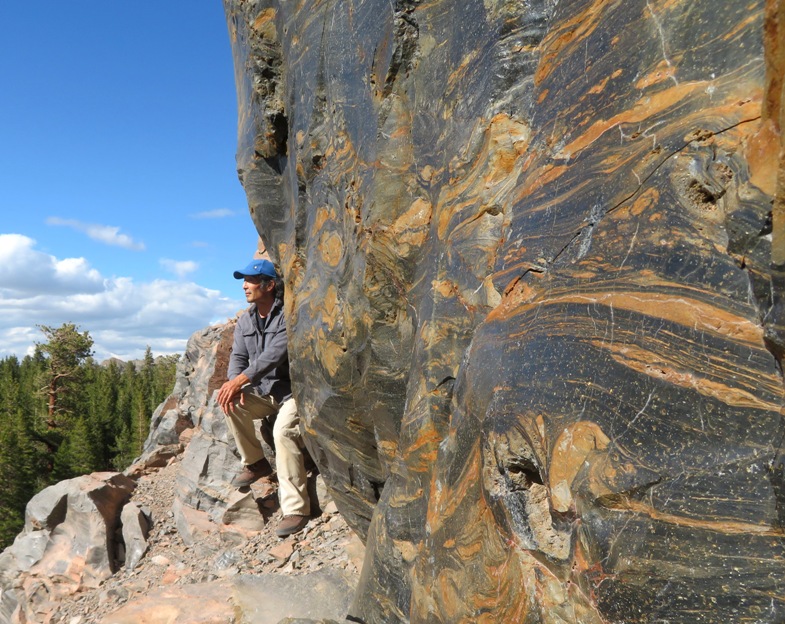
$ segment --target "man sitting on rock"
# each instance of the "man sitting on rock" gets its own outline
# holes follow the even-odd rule
[[[273,472],[255,432],[254,419],[274,421],[273,427],[280,505],[284,517],[276,529],[276,535],[283,537],[299,532],[307,524],[310,511],[303,448],[296,405],[292,396],[289,372],[286,327],[281,298],[277,297],[277,274],[272,262],[257,258],[242,270],[233,272],[236,279],[243,279],[243,289],[250,306],[239,318],[234,331],[234,339],[227,372],[228,381],[220,388],[217,399],[225,415],[245,467],[233,480],[233,485],[245,487]]]

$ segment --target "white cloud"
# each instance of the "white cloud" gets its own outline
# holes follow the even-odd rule
[[[4,357],[13,354],[17,355],[20,359],[27,355],[32,355],[34,351],[34,342],[43,340],[43,335],[37,327],[2,327],[0,330],[0,344],[2,344],[2,349],[0,349],[0,357]]]
[[[0,293],[4,290],[10,291],[15,295],[22,293],[32,293],[45,292],[59,295],[73,293],[98,292],[104,288],[104,280],[96,270],[91,268],[85,258],[73,258],[58,260],[54,257],[34,249],[35,241],[29,237],[17,234],[0,234]]]
[[[195,272],[199,266],[197,262],[193,261],[177,261],[166,258],[161,258],[159,262],[166,270],[176,275],[180,278],[182,278],[191,273]]]
[[[217,209],[199,212],[188,215],[192,218],[197,219],[215,219],[231,217],[235,215],[235,211],[225,208],[220,208],[222,209]]]
[[[129,250],[140,251],[144,250],[145,246],[143,242],[138,242],[128,235],[120,233],[120,228],[115,226],[83,223],[77,220],[69,219],[64,219],[57,217],[49,217],[45,220],[48,225],[61,226],[65,226],[84,233],[92,239],[108,245],[121,247]]]
[[[225,321],[245,306],[244,302],[227,298],[218,291],[206,288],[193,282],[162,280],[139,283],[128,277],[103,278],[84,258],[58,259],[35,249],[35,240],[18,234],[0,234],[0,358],[13,354],[21,357],[32,352],[35,342],[44,340],[36,325],[60,326],[64,322],[73,322],[93,336],[95,356],[99,361],[113,356],[128,360],[141,357],[149,344],[155,354],[182,352],[191,334],[213,323]]]

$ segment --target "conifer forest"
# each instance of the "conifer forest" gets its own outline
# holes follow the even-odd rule
[[[57,327],[40,326],[46,340],[37,344],[34,354],[20,359],[13,355],[0,360],[0,549],[7,547],[24,525],[24,512],[27,501],[40,490],[61,480],[97,471],[123,470],[140,454],[147,435],[151,414],[170,392],[174,384],[177,355],[154,357],[148,346],[142,361],[126,363],[113,359],[101,364],[92,358],[93,341],[88,332],[70,323]]]

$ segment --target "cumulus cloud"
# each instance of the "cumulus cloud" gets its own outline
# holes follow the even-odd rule
[[[166,258],[161,258],[159,262],[166,270],[176,275],[180,278],[183,278],[187,275],[196,271],[199,266],[197,262],[193,261],[177,261]]]
[[[188,215],[192,218],[197,219],[215,219],[231,217],[235,215],[235,211],[225,208],[220,208],[222,209],[217,209],[199,212]]]
[[[21,357],[32,352],[35,343],[44,340],[36,325],[60,326],[63,322],[73,322],[93,336],[95,357],[100,360],[115,356],[125,360],[141,357],[149,344],[155,354],[182,352],[190,335],[199,329],[232,317],[245,306],[244,302],[223,296],[220,292],[186,281],[157,280],[139,283],[128,277],[103,277],[82,258],[58,259],[35,249],[35,240],[18,234],[1,234],[0,239],[0,358],[13,354]]]
[[[27,236],[16,234],[0,234],[0,293],[9,290],[8,294],[16,296],[20,294],[38,292],[44,287],[47,292],[58,295],[91,292],[98,292],[104,288],[104,281],[99,272],[92,268],[84,258],[70,258],[62,260],[34,249],[35,241]]]
[[[93,240],[112,246],[116,246],[135,251],[141,251],[145,249],[144,242],[136,241],[131,237],[120,232],[120,228],[115,226],[83,223],[77,220],[69,219],[64,219],[57,217],[49,217],[45,220],[48,225],[69,227],[77,231],[84,233]]]

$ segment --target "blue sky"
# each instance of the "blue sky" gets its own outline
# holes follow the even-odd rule
[[[0,280],[0,356],[27,354],[42,336],[35,326],[75,322],[94,337],[96,357],[137,358],[149,344],[155,354],[183,352],[187,338],[196,330],[231,317],[245,305],[239,283],[231,277],[232,270],[246,265],[256,248],[256,236],[236,173],[236,98],[230,45],[221,0],[136,0],[127,3],[114,0],[41,1],[0,3]]]

